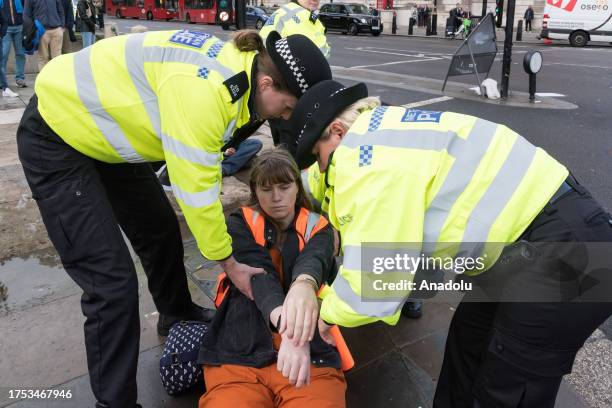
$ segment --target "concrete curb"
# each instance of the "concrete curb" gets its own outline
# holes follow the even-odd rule
[[[333,76],[338,78],[386,86],[438,95],[451,97],[496,105],[527,108],[548,109],[577,109],[577,105],[557,98],[549,97],[538,97],[539,103],[530,103],[528,94],[524,92],[512,91],[506,100],[494,100],[483,98],[475,94],[470,88],[474,86],[464,83],[447,81],[445,92],[441,90],[443,84],[442,80],[414,76],[366,69],[357,69],[338,67],[332,67]]]

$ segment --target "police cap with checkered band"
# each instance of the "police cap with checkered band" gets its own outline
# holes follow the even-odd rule
[[[304,169],[316,162],[316,158],[312,153],[312,148],[319,139],[322,133],[331,122],[348,107],[359,100],[368,96],[367,86],[363,83],[359,83],[350,87],[346,87],[337,81],[331,80],[324,80],[315,85],[299,99],[292,113],[290,120],[291,134],[295,136],[294,142],[289,148],[295,158],[300,169]]]
[[[290,90],[295,96],[299,98],[313,85],[323,80],[332,79],[331,70],[327,61],[323,54],[315,44],[306,36],[299,34],[291,35],[283,39],[278,32],[274,31],[268,35],[266,42],[266,49],[285,80]]]

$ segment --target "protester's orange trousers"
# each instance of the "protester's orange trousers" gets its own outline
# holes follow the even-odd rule
[[[244,407],[253,408],[299,408],[306,407],[329,408],[345,408],[346,381],[341,370],[332,368],[311,366],[311,380],[310,385],[295,388],[277,369],[275,364],[262,368],[257,368],[234,365],[210,366],[204,366],[204,375],[207,392],[200,399],[198,408],[240,408]]]

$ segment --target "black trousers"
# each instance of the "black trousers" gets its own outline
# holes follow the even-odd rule
[[[525,21],[525,31],[532,31],[532,20],[528,19],[526,20]]]
[[[142,263],[148,279],[148,287],[159,313],[181,315],[189,310],[191,303],[183,262],[183,249],[178,220],[151,167],[147,164],[107,164],[91,159],[72,148],[48,127],[38,112],[35,95],[25,111],[17,132],[18,151],[25,175],[37,203],[50,238],[60,256],[65,269],[70,276],[83,290],[81,302],[82,311],[86,318],[84,329],[88,366],[92,390],[98,401],[107,403],[111,407],[134,407],[137,399],[136,376],[140,334],[138,289],[138,280],[132,259],[119,227],[125,232]]]
[[[433,403],[435,408],[490,408],[553,408],[563,374],[571,372],[576,353],[590,334],[612,314],[612,302],[533,302],[503,301],[481,302],[472,292],[466,295],[456,310],[449,329],[444,358]],[[612,219],[581,185],[574,191],[570,191],[553,204],[549,204],[520,238],[531,243],[539,243],[551,249],[552,253],[570,263],[586,262],[583,243],[594,242],[612,242]],[[511,271],[502,289],[510,293],[521,293],[527,288],[548,291],[566,290],[553,273],[540,274],[521,270],[520,265],[511,264],[505,269]],[[572,242],[579,243],[571,253],[563,252]],[[482,274],[482,280],[495,271],[495,267]],[[607,272],[608,287],[612,272]]]

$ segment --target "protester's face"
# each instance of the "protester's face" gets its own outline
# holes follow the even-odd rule
[[[265,213],[274,220],[280,223],[289,218],[293,218],[298,191],[298,185],[294,182],[289,183],[281,183],[264,186],[260,186],[256,188],[256,193],[259,204]]]
[[[298,99],[291,93],[277,90],[273,84],[272,78],[268,76],[264,76],[258,79],[258,90],[255,99],[255,109],[262,119],[279,118],[288,119]]]
[[[303,7],[311,11],[315,11],[319,8],[320,0],[298,0],[298,3]]]
[[[319,139],[313,148],[312,153],[316,158],[321,173],[327,170],[328,164],[330,154],[338,147],[346,131],[342,125],[337,122],[332,124],[329,136],[325,140]]]

